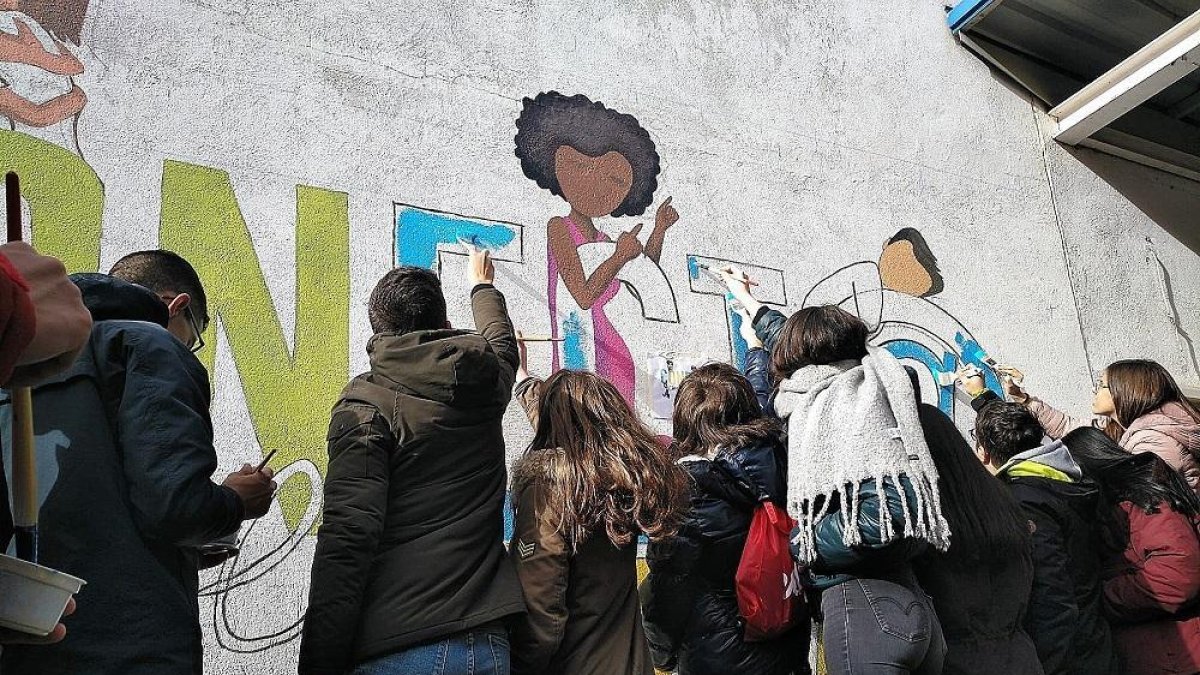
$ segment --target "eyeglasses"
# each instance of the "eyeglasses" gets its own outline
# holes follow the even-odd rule
[[[205,345],[203,338],[203,332],[190,306],[184,307],[184,312],[196,338],[196,342],[191,346],[190,350],[193,354],[199,352]]]
[[[1094,389],[1098,391],[1101,389],[1108,389],[1109,387],[1105,380],[1104,373],[1100,373],[1095,376],[1094,385]]]
[[[198,353],[205,345],[203,338],[203,330],[196,318],[189,303],[183,311],[195,338],[195,342],[189,348],[192,353]],[[169,305],[179,295],[173,296],[160,295],[159,298]]]

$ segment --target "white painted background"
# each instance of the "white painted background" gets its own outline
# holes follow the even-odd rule
[[[583,94],[636,117],[650,131],[664,164],[654,205],[669,194],[682,216],[664,246],[662,265],[675,286],[684,328],[652,326],[629,341],[637,361],[653,349],[676,349],[725,359],[728,345],[719,299],[689,294],[684,254],[718,255],[782,268],[794,302],[815,282],[843,264],[876,257],[881,243],[902,226],[918,227],[937,255],[946,284],[938,302],[960,318],[997,358],[1023,366],[1030,389],[1073,412],[1086,412],[1092,371],[1121,356],[1158,358],[1183,381],[1200,382],[1192,357],[1172,325],[1145,247],[1147,236],[1172,275],[1183,326],[1200,335],[1200,260],[1078,160],[1048,141],[1046,117],[954,42],[945,26],[942,2],[631,0],[624,2],[389,0],[92,0],[79,52],[88,69],[78,80],[91,99],[79,122],[80,148],[106,185],[102,268],[130,250],[156,246],[162,161],[176,159],[228,170],[286,330],[292,331],[295,186],[301,182],[350,194],[352,370],[365,368],[366,297],[392,260],[393,201],[525,223],[532,265],[501,270],[518,322],[542,333],[547,329],[543,298],[524,296],[503,275],[516,274],[536,289],[545,289],[544,224],[564,203],[524,178],[511,144],[521,98],[548,89]],[[303,615],[311,537],[270,574],[228,595],[226,617],[237,634],[252,638],[280,630]],[[203,603],[209,673],[294,673],[297,643],[245,654],[275,640],[231,640],[209,602]],[[214,413],[223,473],[258,452],[228,347],[218,351]],[[1139,169],[1120,169],[1191,203],[1200,207],[1200,186]],[[261,546],[287,538],[276,508],[262,524]],[[510,452],[519,452],[529,435],[514,414]],[[639,219],[609,220],[607,230],[628,229]]]

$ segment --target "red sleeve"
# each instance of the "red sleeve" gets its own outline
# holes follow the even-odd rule
[[[36,316],[27,285],[21,275],[5,256],[0,255],[0,385],[7,383],[22,353],[34,338],[36,326]]]
[[[1121,506],[1129,513],[1130,539],[1125,556],[1128,568],[1118,575],[1104,582],[1104,597],[1111,614],[1119,620],[1134,621],[1174,614],[1200,594],[1200,540],[1190,520],[1162,504],[1159,514],[1147,514],[1139,508],[1126,503]]]

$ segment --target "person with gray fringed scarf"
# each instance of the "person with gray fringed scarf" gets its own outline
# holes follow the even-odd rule
[[[933,605],[919,586],[910,561],[930,547],[946,551],[952,535],[940,503],[937,473],[920,425],[913,388],[900,362],[888,352],[867,345],[868,329],[862,320],[835,306],[806,307],[788,318],[753,299],[747,278],[735,270],[724,271],[728,288],[753,319],[754,329],[771,353],[771,366],[777,385],[772,408],[786,421],[788,440],[788,507],[799,522],[792,544],[799,561],[809,568],[811,588],[819,592],[825,660],[830,673],[907,673],[939,675],[947,649]]]

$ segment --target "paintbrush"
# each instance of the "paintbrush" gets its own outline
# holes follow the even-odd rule
[[[566,339],[564,338],[547,335],[529,334],[529,335],[521,334],[523,335],[518,336],[518,340],[524,342],[562,342]]]
[[[272,449],[260,463],[255,469],[255,473],[261,472],[265,468],[268,463],[275,455],[279,451],[276,449]]]
[[[12,461],[13,483],[12,487],[14,535],[17,557],[35,564],[38,560],[38,518],[37,477],[31,392],[28,387],[18,387],[11,390],[12,406]],[[8,172],[5,177],[7,218],[7,237],[10,242],[23,240],[19,179],[16,173]]]
[[[711,266],[704,263],[697,263],[698,268],[704,271],[717,281],[724,283],[725,279],[720,269]],[[759,286],[758,282],[751,279],[743,273],[745,283],[749,286]]]

